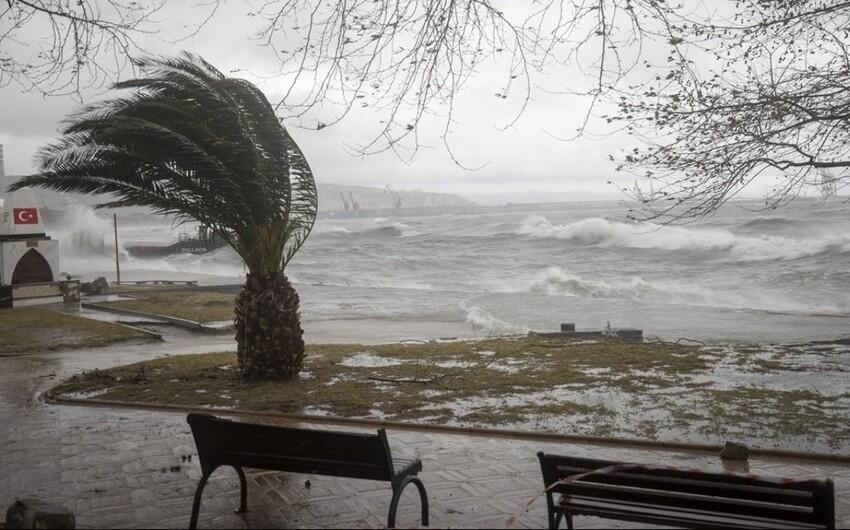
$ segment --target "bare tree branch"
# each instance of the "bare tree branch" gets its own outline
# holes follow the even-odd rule
[[[132,65],[132,57],[143,53],[136,42],[140,36],[158,34],[161,21],[155,18],[165,7],[169,0],[150,0],[143,2],[116,0],[6,0],[6,7],[0,13],[0,70],[0,87],[16,84],[26,91],[33,91],[48,95],[71,95],[79,97],[84,89],[102,86],[117,79],[119,74]],[[207,12],[199,24],[190,27],[182,39],[197,33],[218,8],[219,0],[211,0],[195,5]]]
[[[656,78],[656,82],[631,86],[620,102],[618,111],[607,117],[613,122],[626,123],[646,145],[621,154],[622,167],[653,182],[649,192],[644,189],[625,190],[645,204],[635,215],[666,221],[705,216],[759,179],[772,183],[765,193],[764,208],[774,208],[797,196],[805,186],[820,185],[824,196],[834,194],[850,181],[850,27],[850,3],[824,0],[818,2],[750,0],[740,3],[733,22],[721,26],[705,23],[678,30],[696,32],[715,44],[709,56],[712,66],[706,79],[693,78],[691,65],[680,60],[673,64],[666,76]],[[837,175],[826,170],[839,170]]]
[[[391,150],[408,159],[420,148],[420,127],[427,121],[442,120],[442,140],[454,157],[448,137],[456,120],[456,97],[473,76],[496,70],[503,80],[487,95],[514,105],[513,114],[501,128],[509,127],[520,118],[537,92],[559,92],[589,96],[586,121],[579,126],[580,132],[587,126],[595,101],[611,93],[639,63],[640,49],[654,19],[677,16],[662,0],[547,0],[540,2],[502,2],[495,0],[341,0],[322,4],[313,0],[265,0],[251,12],[266,21],[260,35],[263,44],[273,49],[282,66],[281,73],[291,84],[278,105],[284,117],[308,119],[308,112],[334,104],[340,111],[328,119],[304,122],[307,127],[322,128],[339,122],[357,108],[372,108],[381,127],[375,134],[353,149],[361,155]],[[559,79],[554,90],[540,82],[548,73],[566,68],[584,70],[588,78]],[[667,21],[655,25],[660,36],[666,32]]]

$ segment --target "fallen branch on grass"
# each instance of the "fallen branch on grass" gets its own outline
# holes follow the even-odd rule
[[[446,378],[461,375],[462,372],[452,372],[444,374],[428,379],[410,378],[387,378],[375,376],[370,376],[366,379],[382,382],[397,384],[411,383],[424,385],[436,383]]]
[[[429,384],[435,381],[432,379],[427,379],[405,378],[385,378],[374,376],[370,376],[366,379],[370,380],[389,383],[398,384],[408,383]]]

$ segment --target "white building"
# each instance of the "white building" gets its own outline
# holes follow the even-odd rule
[[[0,285],[12,285],[53,282],[59,280],[59,242],[47,236],[34,193],[28,189],[5,195],[4,205],[0,214]]]

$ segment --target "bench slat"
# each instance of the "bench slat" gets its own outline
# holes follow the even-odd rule
[[[622,462],[543,454],[539,454],[550,513],[583,514],[661,524],[695,527],[714,525],[721,527],[735,526],[745,528],[776,527],[799,528],[834,528],[834,486],[830,480],[812,480],[792,481],[776,477],[705,472],[700,470],[642,465]],[[553,494],[564,494],[559,504],[553,500]],[[550,526],[555,522],[550,514]]]
[[[678,527],[703,528],[733,528],[756,529],[766,528],[781,529],[794,529],[807,528],[812,529],[825,528],[821,524],[802,524],[798,522],[789,522],[781,520],[752,517],[727,517],[709,512],[696,511],[692,512],[669,510],[653,505],[608,504],[596,499],[576,499],[575,503],[570,503],[568,509],[560,507],[556,510],[575,515],[595,516]]]
[[[573,492],[577,495],[627,503],[662,506],[672,508],[679,508],[689,511],[700,511],[726,515],[755,516],[770,519],[809,523],[817,521],[812,510],[797,506],[773,505],[767,503],[671,492],[662,492],[637,488],[626,488],[598,484],[592,485],[578,482],[572,484],[562,493]]]
[[[274,456],[263,453],[249,453],[245,452],[233,453],[221,453],[222,461],[232,465],[236,465],[246,468],[255,468],[276,471],[334,476],[383,481],[388,480],[385,467],[376,465],[366,462],[353,462],[349,460],[337,460],[330,458],[324,459]]]
[[[621,466],[613,472],[626,475],[630,474],[650,478],[675,478],[692,479],[697,478],[702,481],[723,484],[733,484],[759,486],[769,486],[777,489],[811,491],[813,486],[823,484],[822,480],[813,479],[784,483],[779,480],[768,482],[766,478],[728,473],[717,473],[685,469],[675,469],[664,467],[578,457],[569,457],[551,454],[542,456],[547,462],[547,472],[553,477],[556,469],[573,469],[579,472],[587,472],[606,467]]]
[[[731,496],[738,498],[756,501],[765,501],[798,506],[812,506],[812,493],[811,488],[804,489],[789,489],[789,485],[778,487],[771,485],[758,486],[747,484],[724,483],[696,478],[680,478],[657,476],[646,476],[633,473],[615,472],[600,474],[593,474],[583,477],[580,481],[585,482],[641,487],[648,489],[674,491],[719,496]],[[584,467],[568,466],[557,466],[557,476],[562,478],[586,473],[593,470]]]

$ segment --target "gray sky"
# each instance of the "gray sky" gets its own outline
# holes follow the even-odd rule
[[[399,189],[418,189],[475,196],[485,194],[513,194],[536,192],[559,192],[552,199],[563,200],[568,197],[578,200],[624,197],[619,191],[606,181],[613,179],[621,185],[632,186],[634,178],[616,173],[607,156],[632,143],[621,135],[597,140],[583,138],[568,142],[557,140],[552,135],[569,136],[581,122],[587,103],[579,98],[538,93],[518,122],[506,130],[500,130],[515,114],[520,102],[515,96],[504,100],[494,97],[500,78],[486,70],[469,83],[456,102],[455,123],[452,127],[451,146],[458,159],[468,167],[484,166],[471,172],[454,163],[440,141],[440,123],[426,123],[422,129],[421,149],[410,164],[390,153],[362,157],[352,156],[350,146],[364,141],[378,126],[375,112],[370,109],[354,112],[340,124],[318,131],[314,130],[317,117],[334,113],[333,107],[321,108],[302,122],[307,128],[300,128],[296,120],[285,123],[306,154],[318,181],[381,187],[390,184]],[[25,174],[33,171],[33,159],[38,147],[57,137],[62,118],[80,106],[69,97],[43,98],[39,95],[22,93],[18,86],[0,87],[0,144],[5,145],[6,174]],[[237,68],[262,75],[274,72],[275,63],[268,51],[249,38],[256,28],[245,17],[245,3],[231,0],[194,39],[174,45],[152,35],[140,41],[144,49],[157,54],[173,54],[182,49],[198,53],[225,73]],[[273,103],[278,100],[286,83],[285,79],[261,79],[241,72],[239,76],[256,82]],[[182,8],[161,14],[166,23],[163,38],[171,28],[180,28],[191,12]],[[30,39],[35,42],[41,36],[33,34]],[[546,194],[531,194],[545,199]]]
[[[350,146],[365,140],[364,132],[377,127],[374,111],[356,112],[340,124],[317,131],[299,127],[295,120],[285,123],[307,155],[318,181],[383,187],[388,183],[398,188],[466,194],[514,193],[532,191],[568,192],[578,199],[605,197],[620,198],[619,192],[605,182],[616,175],[606,155],[617,147],[617,142],[583,139],[572,142],[558,141],[548,134],[568,135],[581,119],[584,102],[560,97],[534,102],[517,123],[508,130],[499,130],[516,112],[517,99],[502,100],[492,96],[499,81],[486,73],[473,80],[459,98],[451,144],[459,160],[469,167],[485,167],[472,171],[464,169],[454,163],[442,144],[438,123],[423,128],[422,147],[410,164],[391,153],[362,157],[352,156]],[[80,105],[68,97],[44,98],[38,95],[22,93],[18,86],[0,87],[0,143],[5,146],[6,173],[23,174],[33,171],[33,159],[38,147],[57,137],[61,119]],[[237,68],[262,74],[274,71],[274,63],[268,52],[249,38],[254,29],[244,17],[244,3],[238,1],[228,3],[197,37],[175,46],[155,37],[144,39],[143,48],[158,54],[172,54],[182,48],[200,54],[225,73]],[[286,80],[262,80],[240,72],[239,76],[256,82],[273,102],[278,100]],[[185,10],[171,10],[168,25],[180,26],[180,16],[187,16]],[[306,119],[304,124],[314,127],[315,119]],[[317,109],[319,115],[334,109]]]

